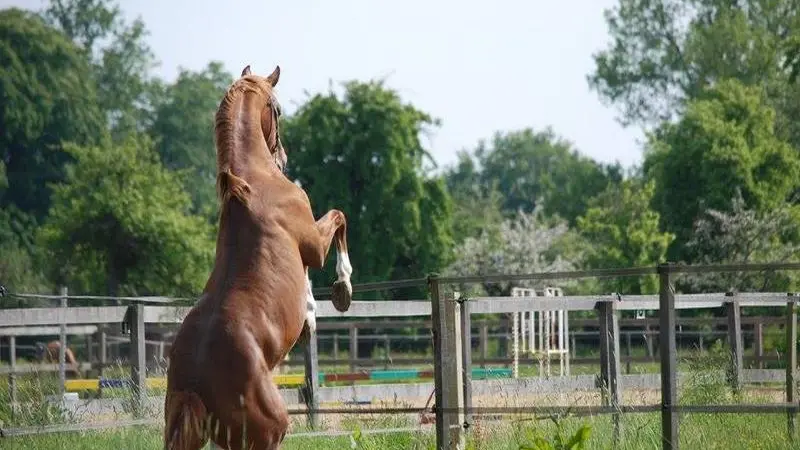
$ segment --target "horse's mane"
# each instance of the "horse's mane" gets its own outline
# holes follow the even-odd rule
[[[261,78],[254,76],[245,76],[233,83],[221,101],[215,117],[215,142],[217,154],[217,190],[222,204],[234,197],[246,205],[250,187],[244,179],[232,173],[231,167],[234,156],[235,141],[236,101],[244,93],[251,92],[259,94],[265,98],[272,98],[272,87]]]

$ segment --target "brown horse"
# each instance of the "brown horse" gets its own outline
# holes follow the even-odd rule
[[[59,362],[60,341],[55,340],[45,344],[39,341],[36,345],[36,356],[38,361],[42,363],[53,364],[58,364]],[[71,349],[68,346],[65,350],[65,357],[66,373],[71,373],[76,377],[81,378],[83,374],[80,369],[80,366],[75,357]]]
[[[199,450],[210,440],[222,449],[278,449],[290,424],[287,408],[273,379],[273,372],[303,333],[314,327],[315,304],[308,275],[308,267],[322,268],[335,237],[337,253],[337,280],[333,285],[332,303],[341,313],[349,309],[352,293],[350,278],[352,271],[347,252],[345,215],[334,209],[315,222],[307,194],[283,174],[287,158],[279,136],[280,106],[273,92],[281,74],[278,66],[268,77],[252,75],[248,65],[226,93],[217,112],[215,129],[218,171],[217,184],[221,205],[214,267],[201,297],[185,318],[171,347],[165,406],[165,449]]]

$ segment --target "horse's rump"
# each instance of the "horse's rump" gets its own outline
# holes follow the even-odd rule
[[[202,448],[208,440],[207,419],[207,410],[201,398],[195,392],[173,391],[167,394],[165,415],[166,419],[165,436],[165,450],[194,450]]]

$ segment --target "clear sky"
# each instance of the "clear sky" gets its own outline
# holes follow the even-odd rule
[[[180,67],[199,70],[211,60],[220,60],[235,76],[248,63],[256,73],[267,75],[278,63],[283,71],[277,93],[288,114],[307,94],[327,90],[330,83],[351,79],[387,78],[388,85],[398,90],[404,98],[443,121],[428,143],[439,165],[453,162],[457,150],[474,147],[480,139],[490,138],[495,131],[552,126],[555,132],[574,143],[581,152],[603,162],[619,161],[626,167],[641,160],[640,131],[633,128],[625,129],[615,121],[617,110],[603,105],[596,93],[589,90],[585,76],[593,70],[592,53],[606,46],[609,39],[602,11],[615,5],[618,0],[497,0],[493,2],[472,0],[391,1],[367,0],[229,0],[120,0],[121,7],[130,18],[141,16],[150,32],[149,41],[161,64],[156,73],[168,80],[174,79]],[[45,0],[0,0],[0,5],[40,9]]]

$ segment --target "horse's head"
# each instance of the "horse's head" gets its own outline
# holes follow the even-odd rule
[[[263,139],[266,152],[267,162],[273,162],[280,171],[285,171],[287,156],[280,139],[279,120],[282,115],[282,109],[274,93],[274,89],[280,77],[280,69],[278,65],[270,75],[265,77],[252,74],[249,64],[242,70],[241,75],[230,87],[223,98],[216,114],[215,127],[217,150],[218,169],[221,173],[241,170],[241,163],[251,163],[255,160],[261,159],[261,155],[257,155],[233,151],[241,145],[245,145],[247,149],[256,150],[251,145],[254,139],[259,140]]]
[[[46,345],[42,342],[37,342],[35,345],[35,356],[38,361],[44,361],[46,354]]]
[[[274,93],[274,89],[278,82],[280,77],[280,67],[276,66],[272,73],[268,76],[264,77],[253,75],[248,64],[241,72],[241,79],[245,79],[259,86],[265,101],[260,112],[261,116],[261,128],[264,135],[268,151],[281,171],[285,171],[286,164],[288,159],[280,137],[279,128],[279,120],[282,116],[282,108]]]

